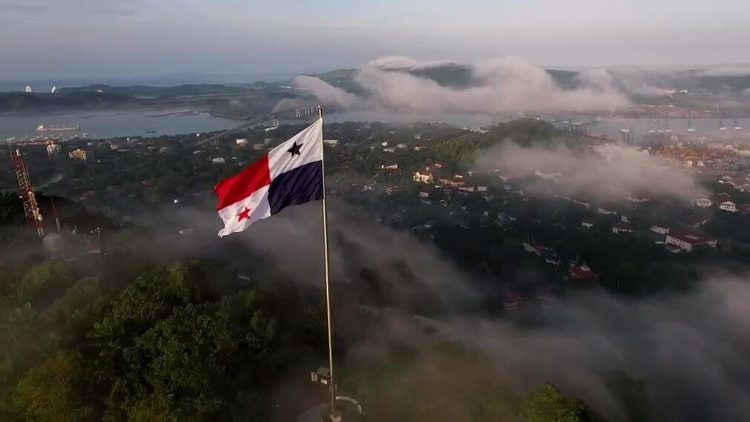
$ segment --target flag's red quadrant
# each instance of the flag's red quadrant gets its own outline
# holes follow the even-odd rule
[[[214,189],[219,199],[218,210],[244,199],[260,188],[269,185],[271,182],[268,156],[266,155],[257,162],[240,173],[224,180],[217,184]]]

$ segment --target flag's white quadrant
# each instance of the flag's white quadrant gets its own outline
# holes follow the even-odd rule
[[[281,174],[302,166],[313,162],[322,161],[323,157],[323,144],[322,129],[323,123],[322,119],[318,119],[316,122],[293,137],[273,149],[268,153],[270,176],[272,180]]]
[[[268,194],[269,186],[264,186],[254,192],[249,196],[244,199],[226,207],[218,211],[219,215],[223,221],[225,226],[218,234],[222,237],[234,232],[239,232],[244,230],[253,223],[257,221],[271,216],[271,209],[268,200]]]

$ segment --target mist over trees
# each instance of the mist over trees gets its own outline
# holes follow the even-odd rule
[[[535,188],[531,178],[520,175],[509,193],[493,170],[498,160],[549,151],[572,160],[590,150],[575,137],[538,120],[526,119],[488,127],[486,134],[441,125],[330,124],[328,136],[346,141],[326,153],[330,172],[332,265],[334,273],[335,334],[340,390],[363,402],[367,420],[572,420],[729,420],[746,412],[747,372],[744,366],[747,284],[742,282],[744,249],[669,254],[646,236],[616,237],[609,229],[618,216],[596,215],[591,230],[579,226],[592,213]],[[308,381],[308,372],[326,364],[325,330],[322,305],[320,243],[299,241],[320,237],[318,204],[296,207],[254,226],[251,235],[217,240],[218,223],[210,196],[211,184],[257,158],[263,152],[223,143],[195,148],[187,137],[134,140],[126,153],[98,147],[95,161],[50,160],[42,149],[26,154],[42,180],[59,172],[69,176],[50,188],[56,202],[65,227],[78,233],[66,235],[67,256],[49,260],[36,236],[18,227],[22,219],[15,195],[5,194],[0,237],[0,341],[11,346],[0,349],[0,420],[293,420],[306,409],[325,401],[325,389]],[[494,195],[445,193],[445,189],[414,183],[410,172],[438,162],[447,177],[470,173]],[[575,283],[564,272],[547,265],[520,247],[530,237],[555,250],[563,263],[583,260],[601,273],[598,284]],[[693,211],[660,202],[653,208],[628,210],[634,228],[647,231],[655,215],[676,220]],[[742,219],[718,215],[708,228],[718,236],[743,236]],[[272,145],[300,128],[284,125],[273,135],[252,132],[244,136],[259,144],[268,136]],[[528,299],[513,312],[504,300],[509,289]],[[91,230],[102,227],[101,253],[91,252]],[[387,153],[381,142],[406,145]],[[209,156],[235,157],[214,166]],[[400,172],[387,173],[383,164],[398,164]],[[501,223],[500,213],[512,214],[516,221]],[[38,195],[43,207],[49,207],[50,195]],[[523,151],[502,149],[510,141]],[[429,192],[430,203],[423,202],[419,192]],[[82,191],[91,194],[78,205]]]

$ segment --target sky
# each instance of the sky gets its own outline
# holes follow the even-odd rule
[[[536,64],[550,66],[675,65],[733,64],[750,61],[740,46],[750,44],[750,31],[746,31],[750,2],[743,0],[696,1],[692,0],[467,0],[459,2],[446,0],[273,0],[0,0],[0,80],[67,78],[124,78],[182,73],[249,74],[276,72],[305,72],[360,66],[379,56],[406,55],[422,60],[452,60],[462,62],[476,62],[511,55],[519,55]]]

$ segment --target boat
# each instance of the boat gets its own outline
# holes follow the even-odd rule
[[[80,125],[62,126],[47,126],[43,124],[40,124],[35,131],[40,132],[52,132],[75,131],[80,131]]]

